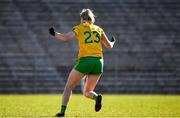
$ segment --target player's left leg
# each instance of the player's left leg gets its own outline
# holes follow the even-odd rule
[[[57,116],[55,117],[61,117],[65,115],[65,113],[66,107],[69,101],[70,97],[72,93],[72,91],[79,82],[80,84],[81,79],[86,75],[84,74],[79,72],[74,69],[72,69],[71,73],[70,73],[65,87],[64,90],[62,98],[62,102],[61,111],[55,115]]]
[[[64,90],[62,98],[62,105],[66,106],[68,104],[69,100],[71,94],[73,89],[75,88],[77,84],[79,84],[82,79],[85,75],[85,74],[79,72],[74,69],[73,68],[69,76],[65,87]]]

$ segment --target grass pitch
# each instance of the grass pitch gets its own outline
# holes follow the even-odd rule
[[[94,109],[94,101],[85,98],[84,96],[80,95],[73,94],[71,98],[71,100],[67,109],[66,116],[69,117],[85,117],[83,116],[90,117],[92,116],[97,117],[106,117],[104,116],[111,117],[154,117],[180,117],[180,96],[174,95],[175,96],[167,95],[103,95],[103,106],[100,112],[95,112]],[[51,117],[53,116],[59,111],[60,107],[61,99],[61,95],[53,94],[49,94],[51,95],[0,95],[0,117]]]

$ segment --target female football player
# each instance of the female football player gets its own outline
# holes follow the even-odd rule
[[[70,73],[66,84],[64,90],[63,94],[62,99],[61,111],[55,115],[58,117],[61,117],[65,115],[65,111],[71,95],[72,91],[81,80],[86,76],[86,81],[83,90],[83,95],[88,98],[95,100],[95,111],[97,112],[101,109],[102,103],[101,105],[102,100],[102,96],[96,93],[94,90],[99,79],[103,71],[103,57],[102,44],[106,46],[104,47],[111,48],[112,48],[115,42],[115,38],[113,36],[110,42],[106,35],[103,30],[103,29],[96,25],[94,25],[95,20],[95,16],[94,15],[90,9],[83,9],[80,14],[80,24],[76,26],[74,26],[72,31],[64,34],[54,31],[54,29],[52,26],[49,30],[49,33],[54,36],[58,39],[64,41],[69,41],[73,39],[77,39],[79,45],[79,49],[78,60],[74,67]]]

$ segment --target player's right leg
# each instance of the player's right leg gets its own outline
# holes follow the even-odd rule
[[[102,106],[102,102],[101,104],[102,100],[102,96],[97,94],[97,93],[94,92],[94,89],[97,83],[100,78],[100,75],[88,75],[87,78],[86,82],[84,86],[84,91],[83,92],[84,96],[88,97],[88,98],[96,100],[95,101],[95,111],[98,111],[96,112],[100,111],[100,110]]]
[[[102,104],[101,105],[102,100],[102,96],[97,94],[94,92],[94,88],[95,88],[97,83],[100,78],[101,75],[103,71],[103,60],[104,59],[100,58],[96,57],[98,58],[92,58],[91,61],[92,62],[94,63],[93,69],[91,70],[87,76],[87,78],[86,82],[84,86],[84,92],[83,92],[86,97],[93,99],[96,101],[95,106],[95,111],[100,111]]]

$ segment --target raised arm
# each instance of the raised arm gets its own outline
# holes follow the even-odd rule
[[[103,33],[103,34],[102,42],[106,48],[113,48],[114,44],[116,41],[115,37],[113,35],[110,42],[105,33]]]
[[[49,33],[54,36],[58,39],[64,41],[68,41],[74,38],[75,38],[75,33],[73,32],[69,32],[64,34],[57,32],[55,32],[53,27],[49,28]]]

